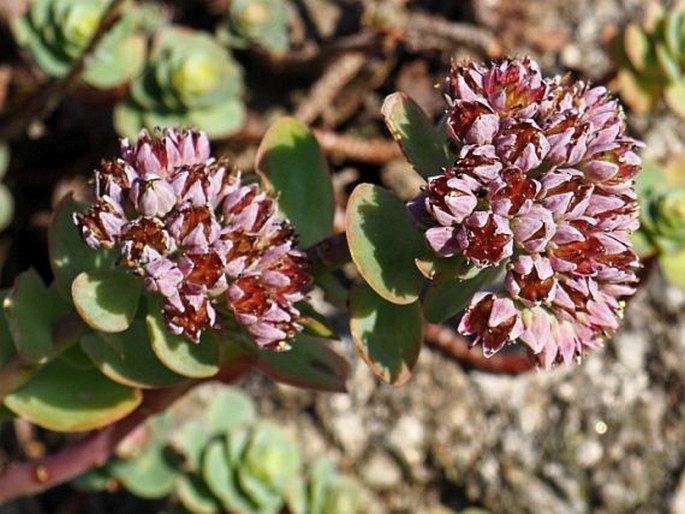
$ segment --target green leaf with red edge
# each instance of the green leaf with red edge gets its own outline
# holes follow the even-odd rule
[[[101,332],[116,333],[126,331],[131,324],[136,314],[142,289],[142,279],[131,274],[124,270],[93,270],[80,273],[72,283],[72,299],[77,312],[90,327]]]
[[[679,80],[668,85],[664,91],[664,97],[667,104],[675,113],[678,117],[685,118],[685,81]]]
[[[16,280],[14,287],[3,300],[4,313],[16,350],[25,360],[35,363],[43,363],[52,357],[54,351],[52,333],[52,326],[54,322],[68,314],[70,307],[57,293],[54,288],[49,288],[45,286],[41,278],[35,270],[31,269],[21,274]]]
[[[474,294],[494,279],[502,268],[490,268],[481,271],[471,278],[463,279],[456,277],[444,277],[431,283],[427,289],[423,299],[423,311],[427,320],[433,323],[440,323],[461,311],[467,306]]]
[[[392,136],[400,146],[405,156],[415,170],[425,178],[440,174],[442,168],[450,165],[452,158],[439,133],[418,104],[403,92],[397,92],[386,97],[381,108],[381,112]]]
[[[173,334],[167,330],[158,303],[153,301],[150,306],[146,321],[149,336],[154,353],[165,366],[174,372],[187,377],[196,378],[205,378],[213,376],[218,372],[220,359],[219,350],[215,340],[205,331],[197,344],[183,336]]]
[[[350,292],[350,328],[355,347],[360,356],[380,379],[391,384],[401,384],[408,380],[418,359],[423,340],[423,319],[419,302],[406,305],[398,305],[386,301],[365,284],[355,284]]]
[[[355,188],[349,199],[346,217],[346,233],[351,256],[363,278],[380,296],[395,304],[410,304],[417,300],[423,284],[424,278],[415,265],[415,260],[427,255],[428,250],[422,234],[416,226],[404,203],[390,191],[371,184],[361,184]]]
[[[279,209],[291,222],[299,236],[300,244],[304,247],[314,244],[332,233],[334,210],[333,190],[327,163],[317,141],[307,126],[293,118],[285,117],[276,121],[267,131],[258,149],[256,161],[256,170],[262,178],[279,196]]]
[[[60,292],[67,298],[71,298],[71,286],[74,279],[81,272],[112,267],[115,259],[115,253],[111,251],[91,249],[82,241],[73,220],[73,213],[85,211],[85,204],[75,202],[70,194],[62,200],[56,207],[48,233],[48,247],[51,267],[55,278],[55,283]]]
[[[330,342],[321,340],[304,334],[300,334],[288,343],[293,348],[287,351],[278,352],[263,350],[258,351],[255,368],[275,381],[302,388],[335,392],[346,392],[346,382],[349,372],[349,365],[347,361],[330,348]]]
[[[138,407],[142,399],[141,391],[113,382],[93,367],[86,369],[72,365],[71,361],[79,358],[70,359],[59,357],[50,362],[38,371],[29,381],[5,397],[4,403],[11,411],[33,423],[47,429],[63,432],[88,431],[111,424],[126,416]],[[79,347],[73,347],[68,353],[81,352]]]
[[[141,321],[134,321],[128,330],[119,334],[93,333],[83,336],[80,341],[81,347],[95,365],[104,374],[116,382],[135,387],[147,388],[168,387],[185,381],[187,378],[173,372],[162,364],[152,349],[145,324]]]

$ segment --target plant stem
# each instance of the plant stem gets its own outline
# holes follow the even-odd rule
[[[106,10],[94,35],[81,55],[73,64],[70,70],[63,78],[49,80],[47,84],[39,86],[24,102],[0,117],[0,141],[12,139],[19,135],[34,119],[46,117],[57,106],[63,97],[76,82],[84,68],[88,59],[92,57],[99,44],[109,29],[116,20],[119,9],[125,0],[112,0]]]
[[[424,326],[425,342],[464,367],[492,373],[514,375],[524,373],[533,369],[534,365],[529,358],[518,353],[499,353],[489,358],[485,357],[481,352],[471,351],[467,340],[462,336],[446,326],[427,323]]]
[[[28,362],[16,353],[0,370],[0,399],[4,398],[7,394],[19,387],[29,379],[47,363],[36,363]],[[54,352],[55,357],[64,351],[77,341],[87,328],[85,324],[76,312],[73,311],[64,318],[55,324],[52,331],[52,335]]]
[[[37,460],[12,465],[0,475],[0,505],[19,497],[39,493],[75,478],[94,466],[103,465],[113,453],[118,445],[127,435],[151,416],[163,411],[188,391],[204,381],[197,380],[186,382],[175,387],[146,391],[141,405],[130,415],[107,427],[92,432],[82,439],[73,443],[57,453]],[[225,383],[234,382],[250,369],[249,365],[241,368],[233,366],[228,370],[220,370],[221,381]]]
[[[345,232],[337,234],[332,235],[305,250],[307,257],[311,263],[310,272],[315,275],[340,268],[351,260]]]

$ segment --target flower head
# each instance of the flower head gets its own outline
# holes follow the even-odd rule
[[[119,158],[103,162],[96,174],[96,202],[85,214],[75,214],[75,221],[85,242],[93,248],[120,248],[123,263],[142,276],[147,290],[163,297],[163,314],[169,330],[197,342],[203,331],[219,324],[217,304],[226,304],[259,346],[274,349],[286,348],[285,342],[300,330],[299,312],[293,305],[304,298],[304,290],[312,280],[305,270],[306,261],[302,252],[296,249],[293,230],[288,223],[277,215],[277,202],[255,185],[242,185],[240,176],[225,159],[212,159],[205,132],[168,130],[154,136],[143,130],[135,145],[123,139]]]
[[[639,263],[627,237],[639,226],[633,179],[642,166],[635,150],[640,144],[626,136],[622,108],[602,88],[560,77],[544,79],[536,63],[529,58],[501,60],[489,66],[470,63],[454,65],[442,88],[447,104],[447,132],[459,149],[452,165],[429,179],[424,192],[409,203],[412,213],[426,228],[425,237],[430,248],[439,256],[448,257],[461,253],[476,269],[502,265],[506,271],[503,290],[475,295],[464,315],[458,329],[482,345],[488,357],[508,343],[521,340],[540,365],[547,367],[579,357],[586,349],[598,347],[616,328],[624,310],[621,298],[632,293]]]

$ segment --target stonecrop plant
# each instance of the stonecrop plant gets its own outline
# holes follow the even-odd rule
[[[255,184],[243,185],[239,174],[228,161],[211,158],[207,136],[204,132],[167,130],[152,137],[144,130],[134,145],[123,139],[119,158],[103,162],[96,174],[96,202],[85,214],[75,214],[75,220],[84,239],[92,248],[119,248],[123,264],[142,277],[145,289],[163,297],[162,308],[166,326],[173,334],[182,334],[197,343],[204,330],[220,325],[216,306],[226,306],[260,347],[285,349],[287,342],[303,328],[298,322],[299,312],[293,305],[304,298],[304,290],[311,282],[303,253],[296,249],[293,230],[277,213],[277,202]]]
[[[645,112],[655,109],[663,99],[670,110],[682,118],[685,118],[685,75],[683,68],[685,61],[685,4],[681,1],[675,1],[669,8],[654,1],[645,2],[646,7],[643,19],[639,22],[632,22],[627,25],[619,38],[617,86],[625,102],[637,112]]]
[[[168,27],[156,38],[146,72],[135,79],[117,115],[135,135],[121,140],[118,156],[103,160],[93,174],[94,198],[88,206],[66,197],[55,210],[48,240],[53,283],[47,286],[34,269],[20,275],[11,291],[0,293],[4,308],[0,321],[0,394],[7,416],[20,416],[46,429],[64,432],[97,430],[62,454],[9,470],[0,482],[0,500],[28,494],[70,479],[105,461],[129,432],[207,378],[231,383],[253,370],[286,385],[344,393],[350,365],[326,341],[339,338],[329,321],[308,302],[315,287],[327,301],[349,311],[349,332],[357,353],[381,380],[397,385],[409,379],[422,348],[425,323],[451,323],[489,358],[510,344],[540,369],[573,362],[602,345],[617,329],[628,297],[635,291],[639,261],[630,241],[639,219],[634,180],[641,167],[637,141],[626,136],[623,111],[605,88],[559,76],[546,79],[532,58],[454,64],[443,83],[444,117],[436,128],[411,98],[400,92],[387,97],[381,109],[386,125],[425,184],[408,203],[376,184],[358,184],[347,202],[343,234],[333,234],[335,205],[330,173],[314,133],[294,118],[280,118],[266,131],[257,151],[253,174],[242,174],[227,157],[213,156],[209,138],[240,126],[239,72],[224,49],[206,35]],[[344,483],[321,478],[308,489],[300,482],[297,508],[285,487],[299,469],[296,453],[273,424],[258,424],[232,432],[224,426],[212,436],[179,449],[188,467],[183,471],[164,469],[166,481],[182,480],[181,502],[190,512],[276,512],[287,503],[292,512],[317,513],[355,512],[357,498]],[[105,467],[132,490],[143,484],[129,478],[139,472],[134,458]],[[143,465],[166,466],[161,456],[167,443],[157,441]],[[668,221],[650,224],[653,241],[674,231]],[[350,261],[354,264],[350,286],[335,273]],[[137,130],[153,123],[165,128]]]
[[[41,70],[51,77],[62,78],[69,72],[75,61],[82,57],[97,29],[109,5],[108,0],[33,0],[30,4],[25,15],[15,18],[12,26],[17,43],[25,48]],[[105,34],[94,55],[90,56],[81,77],[86,84],[103,89],[116,87],[126,82],[139,73],[145,62],[146,41],[139,30],[140,12],[136,6],[127,6],[127,10]]]
[[[245,108],[242,97],[244,92],[242,68],[234,59],[229,51],[220,45],[209,33],[171,25],[158,31],[152,43],[144,70],[133,79],[126,97],[116,105],[114,112],[114,123],[118,133],[134,139],[142,128],[148,128],[190,125],[200,127],[212,138],[224,137],[238,131],[245,123]]]
[[[442,307],[464,289],[471,294],[487,284],[487,290],[474,294],[459,324],[459,331],[482,345],[485,356],[491,356],[509,343],[521,341],[538,364],[546,368],[560,362],[568,363],[599,346],[614,333],[623,314],[624,298],[633,294],[639,262],[628,237],[639,225],[634,178],[641,168],[637,141],[625,136],[625,122],[620,106],[604,89],[565,77],[543,78],[536,63],[529,58],[507,59],[484,66],[471,62],[454,66],[442,86],[447,106],[442,129],[452,151],[446,154],[441,135],[426,136],[417,108],[401,95],[388,99],[384,108],[389,127],[427,181],[425,190],[409,203],[410,212],[423,233],[430,252],[423,258],[418,242],[409,251],[423,272],[434,280],[422,300],[428,318],[436,322],[460,310],[459,302]],[[406,304],[371,269],[368,256],[359,251],[365,242],[350,240],[352,255],[371,287],[388,301]],[[352,219],[348,231],[366,233],[363,220]],[[351,200],[351,211],[357,209],[364,190]],[[422,129],[422,140],[411,139]],[[416,301],[421,283],[419,287],[409,300]]]

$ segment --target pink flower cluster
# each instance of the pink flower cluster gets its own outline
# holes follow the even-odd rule
[[[306,260],[303,253],[296,249],[293,231],[289,224],[277,215],[277,202],[255,185],[243,185],[239,175],[226,160],[211,158],[208,138],[204,132],[167,130],[153,136],[142,130],[135,146],[122,139],[120,158],[103,162],[96,172],[95,194],[98,200],[85,214],[75,214],[75,221],[85,242],[93,248],[119,248],[124,263],[143,277],[146,289],[163,297],[163,314],[169,330],[197,342],[203,330],[217,326],[217,304],[225,303],[259,346],[271,349],[287,348],[285,341],[302,329],[297,320],[300,314],[293,304],[304,298],[303,290],[312,282],[305,270]]]
[[[470,62],[453,68],[444,83],[444,95],[447,102],[447,133],[460,149],[453,164],[441,174],[430,178],[424,193],[409,203],[414,214],[427,225],[426,240],[433,251],[444,258],[461,254],[475,267],[506,266],[504,286],[499,292],[481,292],[474,296],[458,328],[462,334],[475,336],[474,344],[481,343],[486,356],[492,355],[509,342],[522,340],[540,365],[547,368],[558,362],[571,362],[589,348],[596,348],[616,329],[623,310],[622,298],[633,293],[639,263],[628,237],[638,226],[638,211],[632,178],[641,170],[641,160],[634,151],[639,144],[624,135],[625,125],[621,107],[603,89],[562,77],[543,79],[536,63],[529,58],[499,61],[487,67]]]

